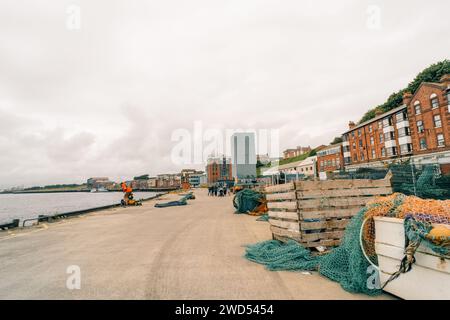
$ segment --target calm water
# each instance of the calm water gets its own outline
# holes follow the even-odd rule
[[[77,192],[73,193],[62,193],[40,194],[0,194],[0,224],[13,221],[11,219],[21,219],[34,218],[41,214],[53,214],[73,211],[86,209],[120,203],[123,196],[122,192],[89,193],[83,192]],[[134,192],[135,199],[148,198],[156,194],[152,192]]]

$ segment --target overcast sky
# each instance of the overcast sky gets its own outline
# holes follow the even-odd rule
[[[29,186],[53,183],[84,182],[89,176],[106,176],[119,180],[146,173],[177,172],[181,167],[171,161],[171,151],[175,144],[170,135],[177,129],[193,130],[194,121],[201,121],[204,128],[279,129],[281,149],[298,146],[326,144],[346,129],[349,120],[358,120],[367,109],[383,102],[393,92],[406,86],[419,71],[431,64],[450,57],[450,4],[448,0],[424,1],[347,1],[255,0],[125,1],[1,0],[0,9],[0,188],[21,185]],[[80,9],[80,25],[77,18],[76,8]],[[199,163],[192,167],[203,168]]]

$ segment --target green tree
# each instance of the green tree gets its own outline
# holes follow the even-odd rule
[[[402,97],[404,92],[408,91],[414,94],[419,87],[422,82],[438,82],[443,75],[450,73],[450,60],[445,59],[445,60],[439,62],[431,65],[422,71],[409,83],[407,87],[391,94],[388,98],[387,101],[382,104],[367,111],[360,120],[359,123],[362,123],[369,120],[374,118],[376,115],[376,110],[378,109],[382,112],[386,112],[391,110],[401,105],[403,100]]]
[[[335,144],[343,142],[342,137],[338,136],[337,137],[336,136],[330,144]]]
[[[144,174],[146,175],[137,176],[132,179],[136,180],[147,180],[149,179],[149,175],[148,174]]]

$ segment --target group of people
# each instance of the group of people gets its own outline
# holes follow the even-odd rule
[[[230,190],[228,190],[228,186],[226,185],[214,185],[208,187],[208,195],[211,196],[217,196],[222,197],[230,194]]]

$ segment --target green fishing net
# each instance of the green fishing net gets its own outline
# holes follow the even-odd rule
[[[244,189],[238,192],[237,192],[233,199],[233,204],[236,209],[236,213],[247,213],[252,211],[259,205],[260,205],[264,198],[264,196],[262,193],[249,189]]]
[[[366,258],[361,247],[363,243],[365,252],[375,264],[377,260],[374,246],[375,240],[375,232],[372,218],[376,216],[392,217],[404,219],[404,228],[406,238],[419,244],[423,243],[437,253],[443,256],[450,252],[450,237],[441,240],[438,244],[434,243],[435,239],[429,236],[433,223],[450,225],[450,200],[443,200],[421,199],[416,197],[395,193],[389,196],[376,198],[357,213],[351,220],[347,226],[340,245],[326,254],[320,255],[312,255],[309,249],[292,240],[286,243],[274,240],[267,241],[247,246],[245,256],[248,260],[265,265],[268,270],[316,270],[321,274],[338,283],[347,291],[354,293],[364,293],[368,295],[379,295],[382,291],[379,287],[368,282],[375,280],[373,276],[376,271]]]
[[[369,289],[367,285],[369,263],[364,256],[361,250],[359,241],[361,225],[364,219],[365,209],[362,209],[352,220],[347,227],[342,243],[339,247],[333,249],[330,253],[323,255],[312,255],[309,249],[292,240],[286,243],[275,240],[266,241],[247,246],[245,256],[248,260],[265,265],[267,269],[272,271],[281,270],[309,271],[318,270],[320,274],[340,283],[345,290],[356,293],[365,293],[369,295],[376,295],[381,293],[381,289]]]

